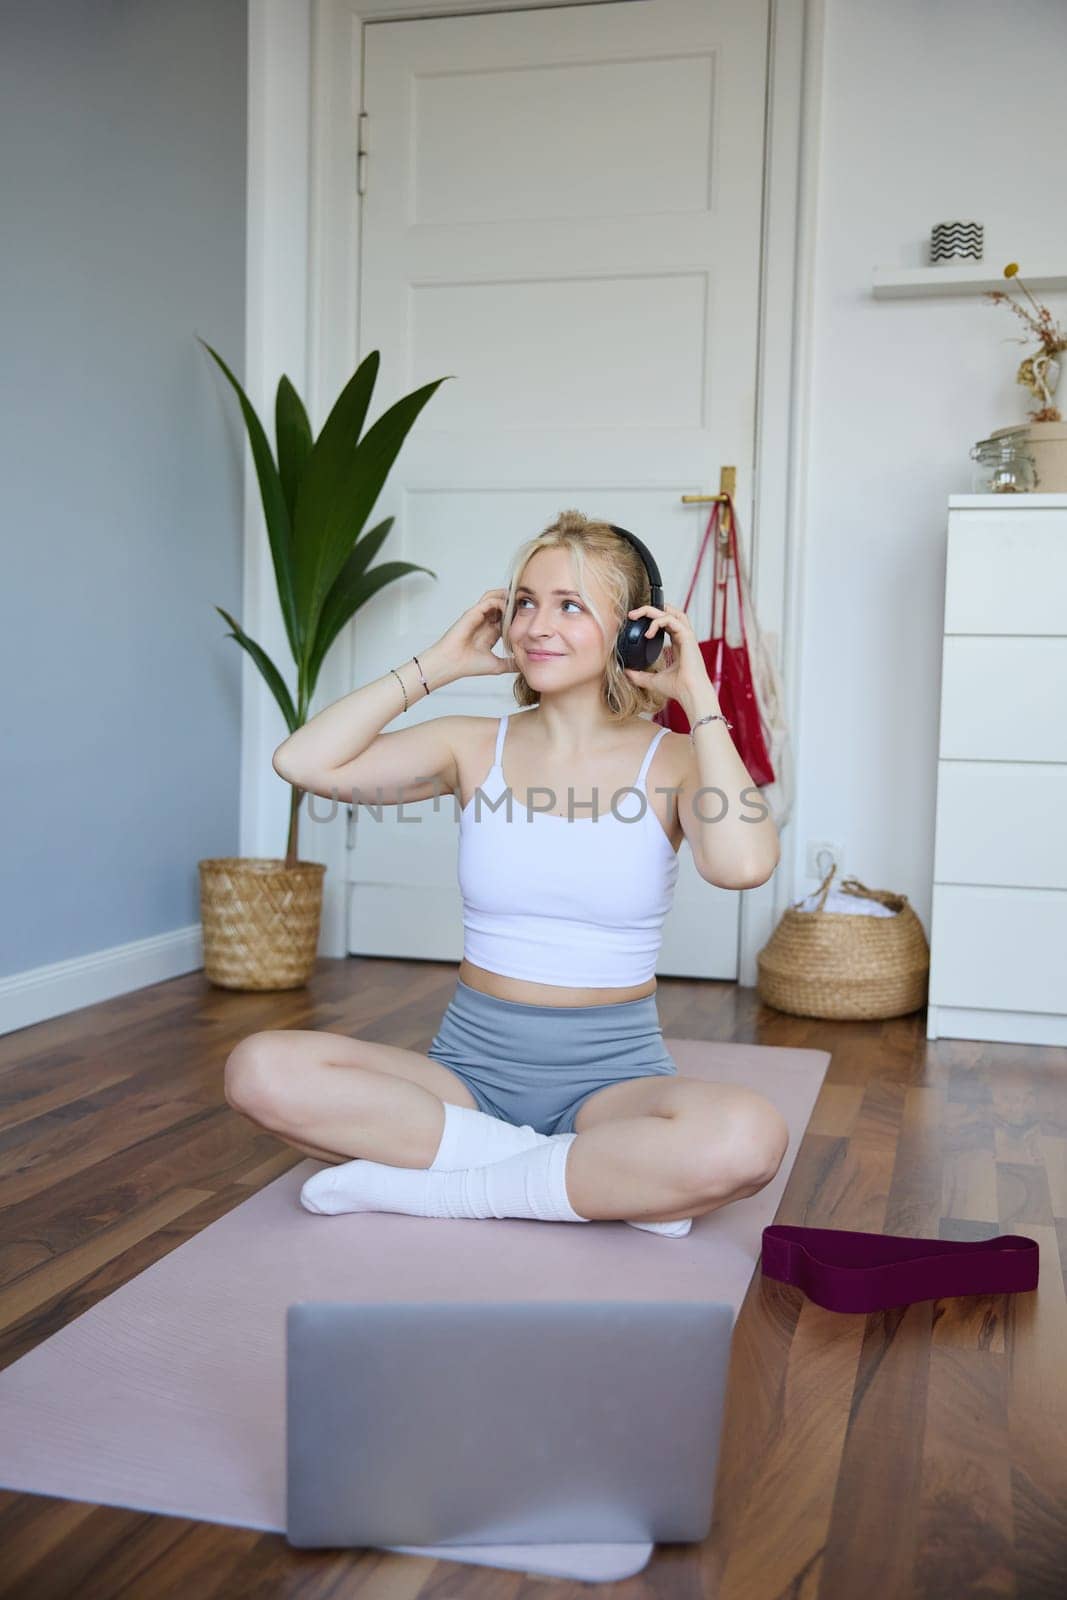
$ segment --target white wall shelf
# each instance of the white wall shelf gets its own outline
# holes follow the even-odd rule
[[[875,267],[873,271],[872,293],[875,298],[891,298],[965,294],[997,289],[1011,290],[1015,280],[1004,278],[1002,269],[995,269],[990,262],[969,263],[952,263],[914,268]],[[1030,289],[1067,290],[1067,270],[1036,272],[1028,270],[1024,276]]]

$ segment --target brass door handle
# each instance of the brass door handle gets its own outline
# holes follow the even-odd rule
[[[680,499],[684,503],[706,503],[726,501],[727,497],[736,497],[736,466],[723,466],[720,471],[720,492],[716,494],[683,494]]]

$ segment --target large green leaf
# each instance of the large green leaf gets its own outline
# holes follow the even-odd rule
[[[347,609],[343,614],[338,611],[340,619],[329,641],[316,658],[309,679],[311,686],[308,692],[309,702],[311,697],[325,651],[338,630],[376,593],[383,587],[401,577],[416,571],[423,571],[436,578],[437,574],[430,569],[410,563],[397,561],[381,564],[356,578],[347,592]]]
[[[294,659],[299,662],[303,654],[303,636],[296,605],[294,581],[293,545],[290,516],[281,480],[264,430],[242,387],[221,356],[209,344],[197,337],[215,360],[235,390],[242,408],[258,478],[282,614]]]
[[[359,541],[332,587],[321,615],[307,673],[306,696],[310,703],[323,661],[336,636],[370,595],[376,592],[382,583],[410,572],[423,571],[436,578],[437,574],[428,568],[401,562],[385,563],[371,574],[376,580],[372,586],[364,575],[369,562],[382,542],[393,520],[389,518]]]
[[[287,376],[283,374],[278,385],[275,410],[275,426],[279,472],[291,524],[294,516],[297,492],[313,445],[311,428],[303,402]]]
[[[278,704],[290,733],[294,733],[301,723],[288,690],[280,674],[262,648],[241,629],[239,624],[223,608],[215,606],[233,631],[224,637],[234,637],[253,659],[272,691]]]
[[[389,516],[370,530],[362,535],[354,547],[350,559],[354,564],[350,570],[348,561],[342,571],[342,576],[347,570],[357,571],[366,569],[377,554],[385,540],[395,520],[393,516]],[[335,580],[334,589],[339,580]]]
[[[313,472],[314,450],[298,494],[294,528],[294,583],[298,609],[305,628],[305,649],[301,664],[307,667],[325,599],[352,549],[352,529],[361,529],[375,503],[391,467],[419,412],[445,379],[441,378],[400,399],[379,418],[345,461],[329,497],[321,484],[314,494],[306,488]]]
[[[311,565],[307,550],[300,554],[302,545],[317,545],[363,427],[380,364],[380,353],[376,350],[368,353],[342,391],[330,412],[306,460],[296,492],[293,508],[294,573],[299,565]],[[300,602],[301,617],[307,623],[306,598]],[[358,535],[361,522],[352,527],[353,536]]]
[[[353,613],[351,596],[359,579],[386,539],[395,519],[390,515],[357,541],[327,596],[319,620],[307,667],[306,697],[310,704],[322,663],[335,637]]]

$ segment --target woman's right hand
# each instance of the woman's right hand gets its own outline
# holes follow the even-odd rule
[[[447,661],[457,677],[492,675],[518,671],[518,665],[513,656],[495,656],[492,648],[501,637],[503,612],[507,591],[503,588],[496,588],[488,591],[453,624],[434,646],[434,652]]]

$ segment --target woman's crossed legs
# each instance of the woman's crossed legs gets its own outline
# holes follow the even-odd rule
[[[788,1127],[773,1104],[753,1090],[662,1074],[613,1083],[587,1096],[574,1119],[575,1137],[567,1165],[567,1187],[572,1205],[586,1218],[667,1222],[697,1216],[758,1191],[775,1176],[788,1145]],[[237,1045],[225,1064],[225,1092],[229,1105],[295,1147],[326,1162],[346,1162],[356,1157],[406,1168],[429,1168],[442,1139],[445,1103],[480,1109],[463,1079],[435,1059],[402,1048],[319,1030],[274,1030],[251,1035]]]

